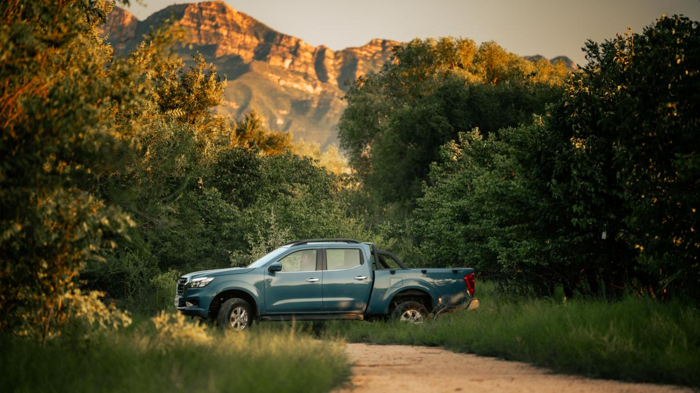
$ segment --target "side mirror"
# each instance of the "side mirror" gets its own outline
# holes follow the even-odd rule
[[[280,272],[282,269],[283,268],[281,263],[279,262],[274,262],[268,267],[268,271],[272,273],[276,272]]]

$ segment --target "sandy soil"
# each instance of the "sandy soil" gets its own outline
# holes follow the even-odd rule
[[[605,380],[596,380],[579,377],[552,374],[545,370],[522,363],[506,361],[466,354],[458,354],[437,348],[410,346],[374,346],[363,344],[347,344],[347,353],[354,364],[352,382],[337,392],[387,392],[394,393],[427,392],[553,392],[558,393],[573,392],[685,392],[691,390],[670,386],[627,383]]]

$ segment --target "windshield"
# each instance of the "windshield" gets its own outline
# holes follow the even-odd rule
[[[267,263],[275,258],[281,254],[285,251],[289,249],[289,247],[281,247],[267,254],[261,258],[249,265],[248,268],[257,268],[263,266]]]

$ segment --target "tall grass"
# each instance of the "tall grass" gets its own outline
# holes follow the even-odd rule
[[[674,304],[660,304],[651,300],[631,297],[619,302],[546,300],[512,301],[495,299],[487,294],[482,300],[480,309],[473,311],[463,311],[418,325],[384,322],[365,323],[337,322],[327,324],[323,333],[326,338],[340,337],[352,342],[365,342],[375,344],[400,344],[441,346],[451,350],[526,362],[546,367],[558,372],[579,374],[594,377],[643,382],[668,383],[700,387],[700,312],[697,308]]]
[[[143,321],[126,331],[104,334],[89,341],[66,338],[58,339],[45,346],[34,342],[7,336],[0,337],[0,385],[5,392],[163,392],[269,392],[274,391],[297,392],[326,392],[339,385],[349,377],[350,368],[341,343],[316,341],[307,335],[299,335],[288,329],[271,333],[262,328],[241,334],[207,331],[204,335],[181,333],[188,330],[175,326],[169,331],[156,331],[150,322]]]
[[[660,304],[650,300],[631,297],[616,303],[586,300],[565,301],[562,295],[550,300],[514,301],[495,297],[491,286],[480,285],[481,308],[475,311],[462,311],[419,325],[384,322],[339,321],[326,323],[264,324],[240,334],[197,328],[189,322],[171,320],[164,317],[155,323],[141,318],[128,329],[96,335],[87,340],[80,334],[66,334],[45,346],[11,336],[0,336],[0,385],[3,391],[30,392],[76,391],[81,392],[230,391],[264,392],[268,391],[311,392],[329,391],[349,378],[350,367],[343,349],[343,341],[383,344],[401,344],[439,346],[452,350],[527,362],[560,372],[630,381],[678,384],[700,388],[700,312],[697,308],[676,304]],[[322,342],[313,336],[325,338]]]

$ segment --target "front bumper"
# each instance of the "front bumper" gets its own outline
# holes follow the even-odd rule
[[[175,307],[178,311],[184,315],[198,317],[207,319],[208,315],[208,309],[203,307],[199,297],[195,297],[183,296],[176,295],[174,302]]]

